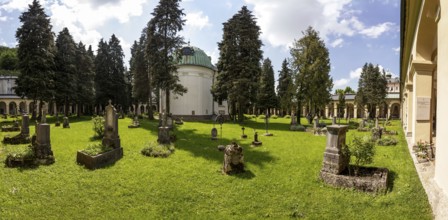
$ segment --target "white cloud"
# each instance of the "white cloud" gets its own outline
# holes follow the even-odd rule
[[[399,54],[401,49],[399,48],[401,47],[396,47],[398,48],[392,48],[392,49],[395,53],[397,56]]]
[[[9,18],[6,16],[1,16],[2,14],[0,10],[0,21],[5,21]]]
[[[391,28],[394,24],[390,22],[384,22],[386,23],[378,24],[378,25],[367,28],[360,31],[361,34],[371,38],[377,38],[384,33],[390,30],[391,30]]]
[[[0,6],[0,9],[7,10],[5,11],[11,12],[15,10],[21,11],[25,11],[28,7],[28,5],[33,1],[29,0],[9,0],[11,1],[6,1],[6,3],[3,3],[5,1],[2,1],[2,6]]]
[[[232,8],[233,5],[232,2],[228,1],[227,0],[225,4],[228,9]]]
[[[358,68],[355,70],[350,71],[350,77],[351,81],[353,79],[359,79],[361,75],[362,69],[363,68]]]
[[[210,27],[213,25],[209,22],[209,18],[208,16],[203,14],[203,11],[197,11],[199,12],[187,13],[185,17],[186,21],[186,26],[190,27],[192,29],[196,29],[201,30],[206,27]]]
[[[335,40],[329,45],[334,48],[338,47],[342,47],[344,40],[341,38],[339,38]]]
[[[341,78],[343,79],[341,79],[334,81],[334,86],[337,87],[346,87],[344,86],[348,85],[349,81],[348,79]]]
[[[0,45],[3,46],[8,46],[8,44],[2,40],[1,42],[0,40]]]
[[[377,38],[388,31],[390,31],[395,24],[388,22],[372,26],[365,25],[357,16],[361,14],[361,11],[352,10],[352,0],[301,0],[299,5],[296,0],[271,1],[260,0],[245,0],[245,3],[253,5],[253,12],[262,31],[262,38],[270,44],[275,47],[281,46],[286,47],[291,46],[294,39],[300,39],[302,31],[306,30],[309,25],[319,31],[320,35],[327,43],[331,44],[336,42],[327,42],[334,36],[341,39],[357,35],[360,35],[372,38]]]

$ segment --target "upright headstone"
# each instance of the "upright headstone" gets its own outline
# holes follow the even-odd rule
[[[56,119],[55,126],[58,127],[60,126],[59,115],[57,111],[56,114]]]
[[[315,115],[314,121],[313,128],[316,129],[318,128],[319,120],[320,119],[316,116]]]
[[[328,132],[327,135],[327,141],[325,150],[324,154],[323,165],[321,172],[326,172],[334,174],[339,174],[345,170],[348,166],[350,158],[348,156],[344,151],[346,139],[346,133],[349,126],[343,125],[332,125],[327,127]]]
[[[379,128],[378,119],[378,117],[376,117],[375,120],[375,128]]]
[[[242,133],[241,138],[246,139],[247,137],[247,135],[243,132],[245,131],[245,127],[240,128],[242,129]]]
[[[168,126],[167,115],[165,111],[166,110],[164,110],[161,115],[162,123],[160,127],[158,129],[158,137],[157,142],[160,144],[169,144],[171,143],[169,131],[170,131],[170,128]]]
[[[105,109],[106,113],[105,117],[104,132],[104,136],[102,140],[103,145],[111,147],[115,149],[117,148],[121,148],[120,139],[118,132],[118,117],[117,112],[113,105],[112,105],[110,100],[109,99],[109,104]]]
[[[23,114],[25,115],[22,115],[22,123],[21,132],[21,136],[26,136],[27,138],[30,134],[29,127],[29,116],[27,114]]]
[[[33,152],[36,160],[39,164],[50,164],[54,163],[54,159],[52,149],[51,151],[50,129],[50,125],[46,123],[46,105],[44,104],[42,108],[43,109],[42,114],[41,123],[39,123],[36,127],[36,141],[32,145]]]
[[[262,145],[262,142],[258,140],[258,134],[255,130],[254,135],[254,141],[252,143],[253,146],[258,146]]]
[[[70,126],[69,122],[68,117],[64,116],[66,117],[63,117],[63,128],[70,128]]]
[[[293,126],[297,125],[297,121],[295,116],[293,112],[291,115],[291,125]]]
[[[217,140],[218,138],[217,139],[218,132],[216,128],[214,128],[216,127],[212,128],[211,133],[211,140]]]
[[[332,119],[332,125],[336,125],[337,124],[336,120],[338,119],[334,116]]]

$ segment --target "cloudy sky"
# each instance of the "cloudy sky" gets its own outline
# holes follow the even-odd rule
[[[283,60],[290,57],[289,48],[294,40],[302,38],[302,32],[309,26],[314,27],[320,34],[330,52],[331,66],[331,74],[334,84],[334,89],[350,86],[356,89],[361,67],[367,62],[379,65],[394,75],[398,75],[399,67],[399,23],[400,1],[396,0],[183,0],[181,4],[185,14],[186,24],[181,34],[193,45],[203,49],[216,63],[219,55],[217,44],[222,38],[222,23],[227,21],[245,5],[253,12],[262,31],[264,58],[268,57],[273,61],[274,69],[277,75]],[[130,47],[134,40],[138,40],[141,31],[151,17],[151,13],[159,0],[40,0],[51,20],[56,35],[66,26],[76,41],[80,41],[95,48],[101,38],[108,39],[113,33],[119,38],[126,56],[125,61],[129,61]],[[32,0],[0,0],[0,45],[12,47],[16,45],[15,33],[20,24],[19,17],[22,12],[27,10]]]

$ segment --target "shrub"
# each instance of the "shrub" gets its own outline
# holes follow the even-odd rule
[[[93,129],[95,133],[94,138],[98,138],[99,139],[103,137],[104,133],[104,127],[105,119],[101,116],[97,116],[92,118],[93,122]]]
[[[9,152],[7,155],[7,159],[10,158],[10,159],[21,160],[33,159],[34,158],[34,154],[32,149],[29,145],[28,147],[20,149],[21,148],[14,150],[16,151]]]
[[[273,119],[277,119],[279,117],[277,115],[273,115],[269,118]]]
[[[175,149],[173,144],[168,145],[164,145],[153,142],[148,142],[142,150],[141,153],[146,156],[157,157],[167,157],[173,153]]]
[[[302,125],[292,125],[290,128],[290,130],[295,131],[304,131],[307,129]]]
[[[285,115],[284,118],[289,119],[291,118],[291,115]]]
[[[91,144],[85,149],[81,151],[86,154],[91,156],[95,156],[109,151],[114,150],[111,147],[103,145],[101,143],[97,143],[95,144]]]
[[[258,119],[265,119],[266,117],[266,116],[262,114],[258,116]]]
[[[362,137],[364,138],[357,137],[355,136],[351,144],[350,151],[351,154],[354,158],[355,171],[355,175],[358,175],[359,173],[360,166],[369,164],[373,162],[373,158],[375,153],[374,144],[367,136]]]
[[[378,145],[383,146],[390,146],[395,145],[399,142],[394,138],[392,137],[385,137],[383,138],[378,140],[377,143]]]

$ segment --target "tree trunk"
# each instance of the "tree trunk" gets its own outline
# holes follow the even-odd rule
[[[301,125],[300,119],[302,111],[300,110],[302,109],[301,106],[301,102],[298,102],[297,117],[296,115],[297,119],[297,124]]]
[[[170,93],[169,89],[167,89],[165,90],[166,96],[166,113],[169,114],[170,112],[170,103],[169,101],[170,97]]]
[[[243,107],[241,102],[239,102],[238,105],[238,122],[243,122],[244,118]]]

